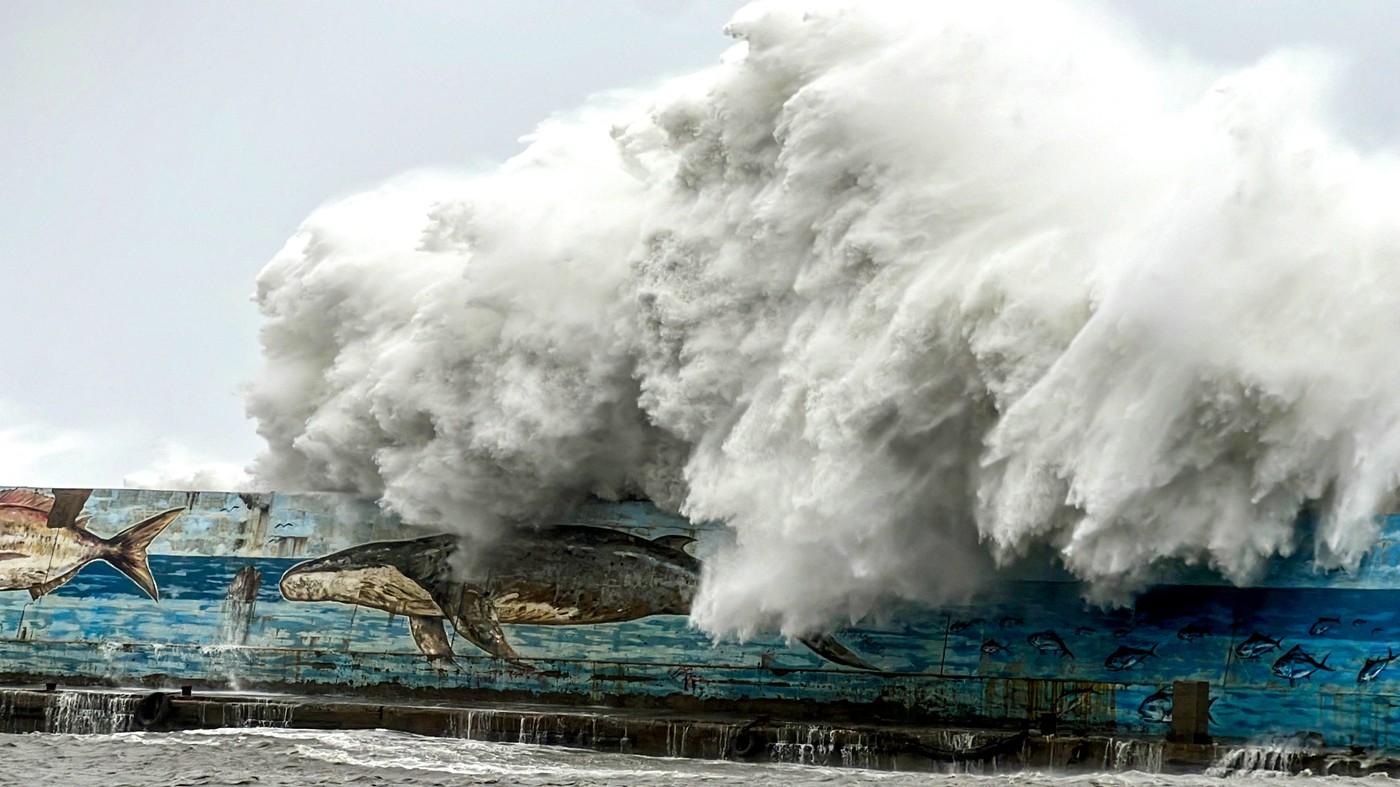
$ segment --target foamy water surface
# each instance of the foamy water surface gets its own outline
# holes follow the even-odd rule
[[[56,734],[0,735],[0,785],[43,784],[120,786],[125,785],[460,785],[465,784],[584,785],[761,784],[816,785],[876,784],[881,785],[1216,785],[1395,785],[1397,781],[1379,776],[1357,779],[1260,773],[1234,777],[1170,776],[1137,772],[1068,775],[1021,773],[992,775],[897,773],[787,765],[768,765],[608,754],[563,748],[423,737],[384,731],[328,731],[281,729],[245,729],[162,733],[126,733],[84,736]]]

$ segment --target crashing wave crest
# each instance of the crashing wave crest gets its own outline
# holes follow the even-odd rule
[[[1238,582],[1300,546],[1294,518],[1305,501],[1318,501],[1315,547],[1322,565],[1353,566],[1370,543],[1400,473],[1400,373],[1389,344],[1400,332],[1400,172],[1393,154],[1357,152],[1337,137],[1323,112],[1332,66],[1318,54],[1286,51],[1230,73],[1152,55],[1112,21],[1070,5],[858,2],[753,3],[727,29],[739,43],[715,67],[646,92],[612,95],[539,126],[522,154],[485,175],[408,177],[317,210],[259,276],[265,367],[248,404],[269,447],[255,471],[280,487],[350,490],[379,498],[408,519],[480,534],[553,515],[587,495],[645,495],[696,520],[725,520],[734,543],[712,558],[692,615],[709,632],[741,635],[776,624],[791,635],[871,613],[891,598],[938,601],[966,593],[997,564],[1047,547],[1101,599],[1122,598],[1174,561],[1205,563]]]

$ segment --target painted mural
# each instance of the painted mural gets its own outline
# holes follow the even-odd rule
[[[509,644],[501,624],[560,625],[591,625],[629,621],[658,615],[687,616],[700,579],[700,562],[683,549],[696,540],[689,535],[664,535],[651,540],[618,530],[594,527],[558,525],[465,552],[462,538],[446,534],[410,540],[364,544],[291,567],[280,581],[283,598],[296,601],[334,601],[407,616],[414,640],[423,653],[435,662],[453,659],[442,620],[449,620],[458,635],[484,652],[525,669],[532,669]],[[801,643],[830,662],[862,669],[876,669],[830,636],[800,638]]]
[[[88,490],[66,490],[60,506],[60,497],[23,489],[11,489],[0,494],[0,590],[24,589],[37,599],[63,585],[87,565],[96,560],[103,560],[123,573],[154,601],[159,599],[159,589],[148,565],[147,550],[150,544],[184,509],[176,508],[154,514],[109,538],[100,537],[87,530],[88,518],[77,516]]]
[[[338,496],[125,490],[0,490],[0,654],[0,680],[31,683],[42,679],[173,686],[185,683],[250,689],[409,692],[439,697],[529,697],[585,703],[643,702],[761,708],[860,707],[872,718],[944,720],[1011,726],[1053,718],[1062,728],[1160,734],[1173,720],[1173,680],[1203,680],[1211,684],[1211,732],[1222,739],[1312,733],[1332,744],[1400,750],[1400,620],[1400,517],[1383,520],[1381,540],[1355,574],[1322,574],[1302,556],[1279,562],[1254,588],[1230,587],[1204,571],[1185,568],[1125,609],[1099,609],[1081,601],[1079,585],[1048,567],[1028,566],[964,606],[887,609],[889,617],[800,642],[774,637],[716,644],[688,624],[687,614],[703,562],[728,536],[720,525],[688,523],[640,502],[591,504],[564,521],[490,547],[438,533],[413,531],[375,508]]]

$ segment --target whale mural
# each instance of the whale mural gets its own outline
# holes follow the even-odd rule
[[[1161,736],[1173,717],[1173,681],[1196,680],[1210,685],[1210,733],[1220,739],[1316,732],[1332,744],[1400,752],[1400,672],[1390,669],[1400,652],[1400,516],[1381,519],[1377,544],[1353,573],[1320,571],[1303,551],[1273,562],[1254,586],[1236,588],[1200,567],[1183,567],[1121,609],[1105,609],[1084,601],[1081,585],[1048,563],[1010,565],[972,599],[940,606],[883,604],[880,618],[852,622],[826,635],[791,643],[777,632],[760,632],[746,641],[716,641],[690,625],[687,615],[704,565],[731,537],[722,523],[692,523],[643,501],[587,501],[567,516],[492,545],[415,531],[371,503],[339,495],[0,487],[0,590],[0,638],[0,680],[23,683],[233,687],[284,692],[328,692],[470,701],[527,701],[636,706],[812,718],[847,712],[912,723],[939,722],[1018,729],[1052,716],[1058,729]]]
[[[413,639],[430,661],[450,660],[453,654],[442,623],[448,619],[459,635],[488,654],[529,669],[507,639],[501,624],[584,625],[630,621],[657,615],[688,615],[699,581],[700,561],[683,550],[696,539],[679,534],[646,539],[617,530],[580,526],[556,526],[518,535],[480,547],[462,561],[469,569],[452,565],[468,544],[455,535],[445,534],[409,540],[364,544],[293,566],[283,575],[279,587],[284,598],[294,601],[330,601],[367,607],[409,617]],[[877,669],[828,634],[799,638],[800,642],[829,662],[860,669]]]

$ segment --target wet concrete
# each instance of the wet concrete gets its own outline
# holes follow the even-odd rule
[[[798,763],[888,770],[989,773],[1031,770],[1076,773],[1131,770],[1170,773],[1271,770],[1346,775],[1394,772],[1400,760],[1366,757],[1363,753],[1312,748],[1249,747],[1239,743],[1177,743],[1160,739],[942,727],[859,724],[827,725],[765,717],[671,713],[646,710],[521,704],[398,702],[349,697],[219,692],[153,692],[147,689],[54,689],[15,687],[0,690],[0,729],[5,732],[100,733],[191,730],[236,727],[287,727],[328,730],[383,729],[428,736],[569,747],[655,756]]]

